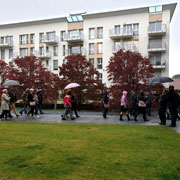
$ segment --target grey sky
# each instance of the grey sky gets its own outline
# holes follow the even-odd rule
[[[113,10],[117,10],[130,8],[143,7],[162,4],[178,3],[176,10],[171,23],[170,49],[170,76],[178,73],[180,74],[180,34],[180,22],[179,24],[180,16],[180,0],[122,0],[64,0],[32,0],[28,1],[22,0],[0,0],[0,24],[4,24],[8,23],[31,20],[42,19],[57,17],[67,16],[71,13],[87,12],[88,13],[108,11]]]

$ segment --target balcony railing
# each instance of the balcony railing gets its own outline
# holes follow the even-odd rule
[[[44,52],[36,51],[34,55],[38,58],[41,59],[46,59],[46,60],[51,58],[51,53],[49,52]]]
[[[111,39],[128,38],[132,38],[134,35],[134,33],[132,29],[131,30],[127,30],[123,28],[122,28],[118,30],[114,29],[110,29],[109,31],[109,35]]]
[[[161,26],[156,25],[158,26],[153,26],[153,27],[149,25],[148,28],[148,32],[149,36],[154,36],[165,35],[166,33],[166,24],[162,24]]]
[[[44,39],[41,40],[42,43],[44,43],[48,45],[53,45],[58,44],[58,38],[55,34],[54,36],[44,36]]]
[[[11,40],[7,40],[5,39],[4,41],[0,41],[0,48],[12,48],[13,46],[13,41]]]
[[[159,61],[158,59],[158,61],[154,60],[152,61],[151,62],[151,63],[153,67],[153,68],[158,69],[164,69],[166,67],[166,63],[165,60],[163,60]]]
[[[159,44],[161,43],[148,44],[148,52],[162,52],[166,51],[166,44],[164,41],[163,43]]]
[[[78,48],[75,50],[70,49],[66,50],[66,54],[69,55],[76,54],[80,54],[84,56],[86,55],[86,49],[84,48]]]
[[[112,48],[112,52],[115,53],[121,49],[123,50],[127,50],[125,51],[129,50],[133,52],[138,52],[138,49],[135,44],[130,44],[126,45],[113,45]]]
[[[70,42],[83,42],[84,38],[84,36],[82,32],[78,32],[74,34],[73,35],[69,33],[67,33],[65,37],[65,41]]]

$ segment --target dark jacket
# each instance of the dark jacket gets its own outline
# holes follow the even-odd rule
[[[160,103],[159,101],[160,109],[162,109],[166,110],[167,108],[167,93],[166,95],[162,95],[160,98]]]
[[[9,92],[10,99],[10,103],[14,103],[18,100],[17,99],[16,93],[12,92]]]
[[[28,95],[28,102],[34,102],[34,98],[33,100],[34,96],[30,93]]]
[[[108,92],[106,91],[105,91],[102,93],[103,99],[104,104],[108,104],[109,96]]]
[[[174,91],[169,91],[168,95],[167,96],[167,105],[169,109],[173,108],[174,110],[176,108],[177,109],[180,104],[180,98],[178,94]]]

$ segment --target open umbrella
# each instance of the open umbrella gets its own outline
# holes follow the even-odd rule
[[[70,89],[75,88],[81,86],[77,83],[71,83],[67,85],[64,89]]]
[[[12,80],[5,80],[4,84],[2,85],[7,86],[11,86],[20,85],[18,81]]]
[[[149,85],[158,84],[170,82],[174,82],[173,81],[171,78],[167,77],[152,77],[154,78],[150,79],[148,83]]]

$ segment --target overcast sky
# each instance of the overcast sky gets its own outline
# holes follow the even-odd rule
[[[171,23],[170,49],[170,76],[176,74],[180,74],[180,22],[179,24],[180,18],[180,0],[28,0],[30,1],[22,0],[0,0],[0,24],[4,24],[8,23],[25,21],[30,20],[44,19],[49,18],[67,16],[71,13],[71,14],[75,13],[88,12],[86,13],[100,12],[114,10],[118,10],[130,8],[144,7],[149,6],[157,5],[161,4],[178,3]]]

